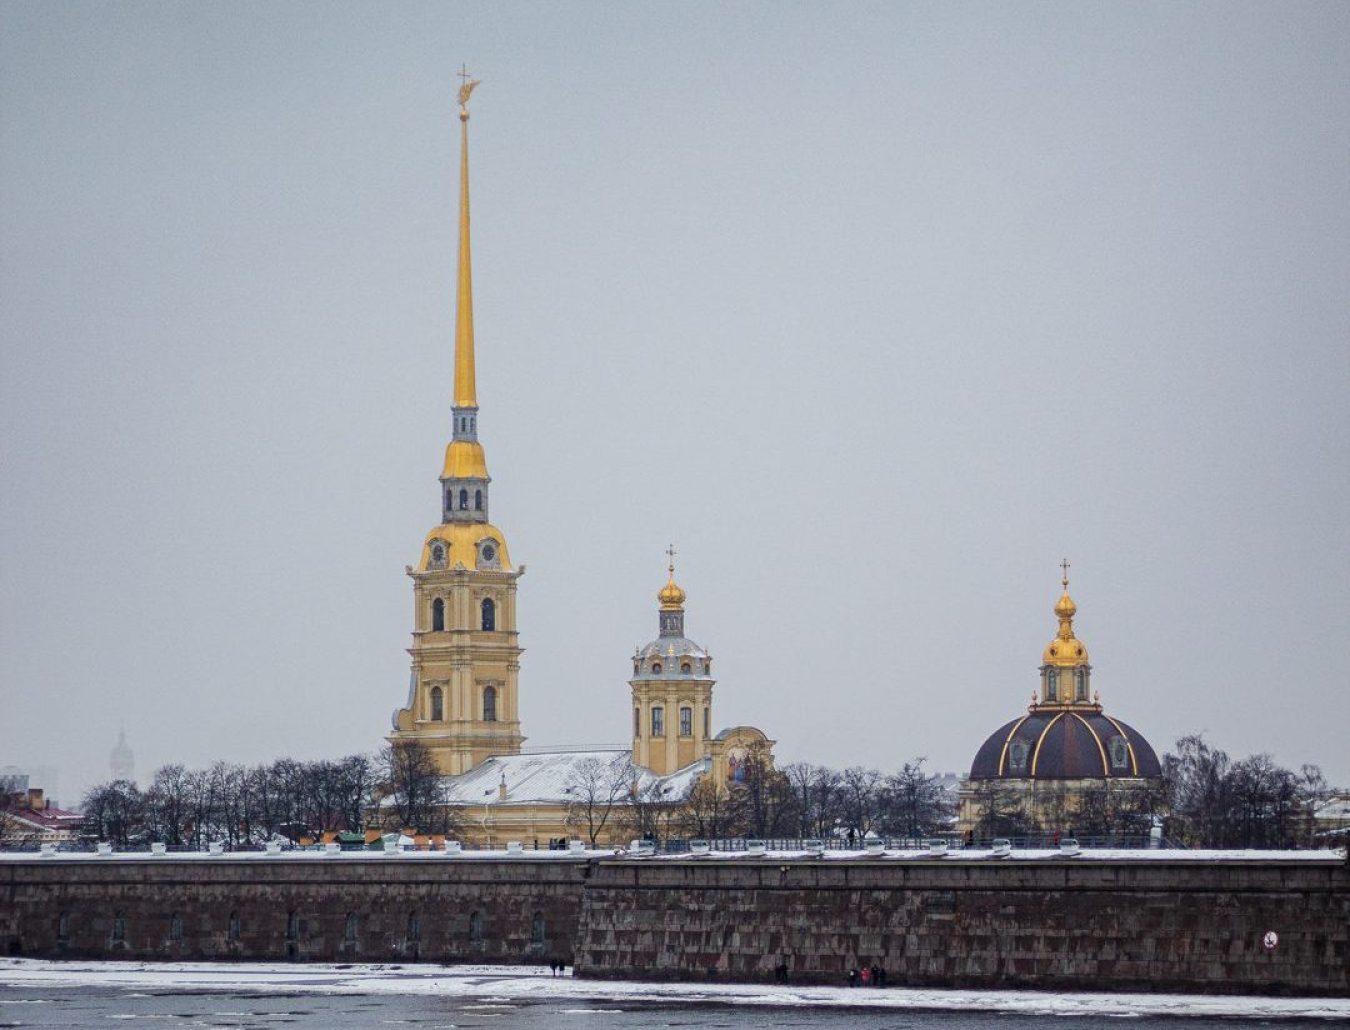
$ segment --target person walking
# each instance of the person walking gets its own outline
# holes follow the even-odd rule
[[[871,975],[869,967],[863,966],[860,972],[860,978],[861,986],[865,988],[871,985]]]

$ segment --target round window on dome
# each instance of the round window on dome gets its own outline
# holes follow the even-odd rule
[[[662,664],[659,662],[653,662],[651,666],[651,670],[653,674],[658,674],[662,672]]]

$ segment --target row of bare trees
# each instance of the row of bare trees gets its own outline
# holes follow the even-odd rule
[[[1287,848],[1319,845],[1315,818],[1318,805],[1332,793],[1319,766],[1304,764],[1297,772],[1277,765],[1269,754],[1257,754],[1237,761],[1196,734],[1179,739],[1175,752],[1165,755],[1164,770],[1169,816],[1169,834],[1187,845],[1205,848]]]
[[[255,845],[282,835],[292,840],[326,831],[360,831],[370,824],[429,833],[455,833],[460,811],[445,798],[445,781],[426,747],[414,741],[387,747],[376,756],[354,755],[335,761],[302,762],[286,759],[251,767],[218,762],[206,769],[163,766],[144,790],[125,780],[95,786],[84,798],[85,835],[125,846],[154,840],[193,848],[218,840],[232,847]],[[669,784],[634,766],[627,755],[578,761],[567,789],[569,827],[594,845],[603,840],[694,838],[863,838],[867,833],[915,839],[952,830],[957,800],[949,783],[926,771],[921,757],[888,774],[862,765],[840,769],[800,762],[775,769],[767,749],[752,747],[737,766],[738,777],[723,788],[703,775],[684,796],[671,796]],[[1165,756],[1162,782],[1103,782],[1099,787],[1071,792],[1053,783],[1037,784],[1034,803],[1024,788],[999,781],[978,781],[971,786],[977,838],[1015,837],[1062,832],[1080,836],[1143,836],[1162,818],[1171,841],[1197,847],[1293,847],[1315,845],[1314,811],[1330,791],[1318,767],[1285,770],[1264,753],[1236,761],[1198,736],[1188,736]]]
[[[376,756],[357,754],[340,759],[307,762],[285,759],[251,767],[219,761],[202,770],[171,763],[158,769],[146,789],[124,779],[94,786],[83,798],[84,835],[124,846],[153,841],[196,849],[217,841],[232,847],[257,845],[280,836],[293,840],[327,831],[362,831],[372,811],[386,811],[391,827],[416,827],[425,832],[446,832],[454,810],[444,804],[442,780],[431,755],[420,742],[387,747]]]
[[[738,766],[738,778],[721,788],[708,775],[699,779],[685,797],[669,797],[666,784],[636,769],[626,755],[606,761],[596,758],[580,761],[569,785],[569,824],[593,844],[601,837],[664,840],[672,838],[828,838],[850,835],[859,840],[868,832],[894,836],[920,837],[950,828],[955,801],[938,776],[926,773],[922,757],[907,763],[890,776],[862,765],[841,770],[801,762],[775,769],[766,748],[752,746]]]

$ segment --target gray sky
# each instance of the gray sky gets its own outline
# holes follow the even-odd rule
[[[654,635],[666,544],[675,542],[691,634],[717,656],[716,724],[756,723],[779,741],[780,759],[893,767],[924,754],[936,769],[964,771],[983,737],[1025,707],[1054,624],[1060,557],[1066,556],[1103,703],[1163,748],[1197,730],[1238,756],[1264,750],[1350,783],[1350,474],[1350,4],[659,5],[0,3],[0,761],[58,765],[66,798],[106,775],[121,721],[143,777],[161,763],[332,756],[376,748],[406,694],[412,587],[402,571],[439,515],[437,477],[449,432],[458,138],[452,98],[461,61],[481,80],[471,121],[480,426],[494,480],[493,514],[527,573],[521,582],[522,714],[529,745],[625,741],[631,650]]]

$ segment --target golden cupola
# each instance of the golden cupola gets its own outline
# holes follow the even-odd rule
[[[1077,606],[1068,593],[1067,560],[1061,564],[1065,572],[1062,581],[1063,592],[1053,609],[1059,624],[1057,635],[1044,649],[1043,660],[1045,665],[1061,668],[1071,668],[1089,664],[1088,652],[1084,644],[1075,637],[1073,619],[1077,611]]]
[[[673,574],[673,560],[668,566],[668,582],[658,593],[657,598],[663,611],[681,611],[687,596],[684,590],[675,582]]]
[[[1033,698],[1033,708],[1039,705],[1097,705],[1096,698],[1091,695],[1090,684],[1091,669],[1087,648],[1075,635],[1072,623],[1078,609],[1068,592],[1067,571],[1069,564],[1065,559],[1061,564],[1062,572],[1062,593],[1053,610],[1059,623],[1059,629],[1054,639],[1044,648],[1041,669],[1041,687],[1038,700]]]

